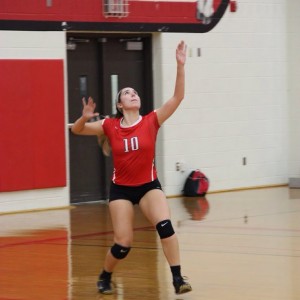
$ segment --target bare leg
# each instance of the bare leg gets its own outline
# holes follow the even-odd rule
[[[134,211],[133,206],[131,202],[127,200],[115,200],[109,203],[110,214],[113,226],[114,234],[114,245],[108,252],[105,259],[104,264],[103,270],[99,277],[98,283],[97,283],[99,291],[104,294],[112,294],[113,290],[111,287],[111,276],[114,269],[120,260],[120,259],[125,258],[129,251],[132,243],[133,237],[133,229]]]
[[[185,281],[181,275],[180,266],[180,259],[179,248],[177,236],[174,232],[174,234],[166,238],[162,238],[161,241],[164,253],[169,264],[170,265],[173,278],[173,283],[175,290],[175,294],[180,294],[188,292],[192,290],[192,289],[189,283]],[[170,219],[170,212],[166,197],[162,191],[158,189],[150,190],[150,191],[144,195],[140,202],[140,207],[145,216],[148,218],[151,223],[155,226],[160,222],[165,220]]]
[[[162,190],[155,189],[148,192],[141,200],[139,205],[143,213],[148,219],[154,227],[155,225],[161,221],[168,219],[170,219],[170,212],[168,204],[165,196]],[[170,237],[161,240],[162,245],[164,253],[168,262],[170,266],[180,265],[180,258],[178,241],[176,233]]]
[[[133,239],[133,229],[134,211],[133,206],[130,201],[126,200],[115,200],[109,203],[109,208],[113,227],[114,233],[114,243],[127,247],[131,246]],[[114,268],[120,260],[115,258],[111,253],[110,249],[106,256],[104,264],[104,269],[108,272],[113,272]]]

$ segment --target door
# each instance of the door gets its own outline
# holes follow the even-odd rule
[[[87,36],[73,34],[68,37],[68,74],[69,108],[69,123],[73,123],[81,114],[82,106],[81,97],[92,96],[97,106],[96,110],[102,115],[114,115],[115,97],[119,89],[126,87],[132,87],[137,90],[142,100],[141,115],[153,110],[152,92],[151,57],[151,39],[149,35],[140,36],[124,35],[103,36],[91,35]],[[70,177],[71,199],[72,203],[103,200],[107,199],[113,167],[111,158],[103,155],[96,137],[84,136],[76,136],[70,132],[69,137],[70,145],[69,149],[70,155]]]
[[[105,163],[98,145],[96,137],[75,135],[70,132],[69,137],[70,176],[71,203],[101,200],[105,196],[102,189],[105,179],[102,170]],[[91,95],[99,107],[99,76],[97,64],[98,58],[97,42],[95,40],[83,38],[73,38],[68,45],[68,80],[69,104],[69,123],[73,123],[81,114],[82,108],[82,98],[87,97]]]

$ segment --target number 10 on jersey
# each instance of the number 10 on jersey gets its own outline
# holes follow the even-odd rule
[[[139,149],[138,137],[133,137],[129,139],[123,139],[124,145],[124,151],[127,152],[131,151],[135,151]]]

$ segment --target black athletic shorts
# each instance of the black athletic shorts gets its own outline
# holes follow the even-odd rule
[[[161,184],[157,178],[153,181],[139,186],[128,186],[118,185],[112,182],[111,184],[109,197],[109,201],[112,201],[120,199],[125,199],[130,201],[133,205],[138,204],[143,196],[149,191],[154,189],[158,189],[162,190]]]

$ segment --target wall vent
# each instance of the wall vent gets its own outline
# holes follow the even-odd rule
[[[121,18],[122,17],[127,17],[129,13],[129,0],[103,0],[103,13],[105,17],[117,17]]]

